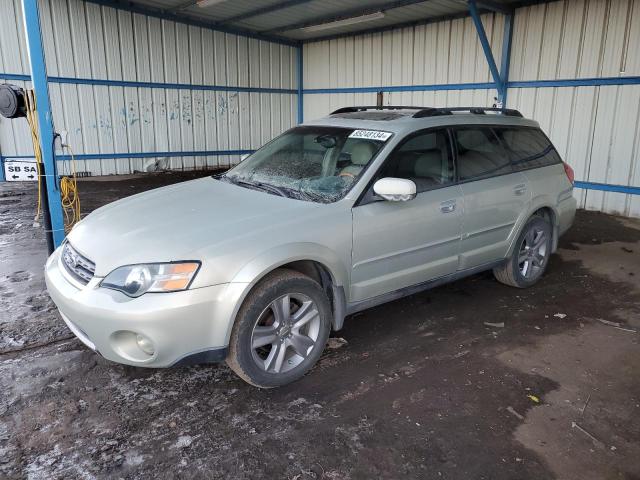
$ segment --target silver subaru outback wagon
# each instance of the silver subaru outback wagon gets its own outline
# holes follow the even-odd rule
[[[349,314],[490,268],[499,282],[524,289],[540,280],[561,235],[571,226],[577,205],[572,195],[573,171],[562,160],[536,122],[522,118],[518,111],[476,108],[348,107],[285,132],[223,175],[198,179],[131,196],[96,210],[80,222],[46,262],[47,287],[67,326],[89,347],[111,361],[143,367],[164,367],[225,360],[240,377],[258,387],[277,387],[302,377],[319,359],[331,330],[339,330]]]

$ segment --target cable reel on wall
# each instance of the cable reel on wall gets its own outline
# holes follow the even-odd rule
[[[38,203],[34,222],[38,220],[40,214],[42,201],[46,201],[46,190],[42,184],[44,171],[40,146],[40,141],[35,94],[33,90],[25,90],[15,85],[9,84],[0,84],[0,114],[7,118],[12,119],[26,117],[30,130],[38,172]],[[61,193],[61,201],[65,216],[65,229],[67,233],[80,219],[80,201],[77,188],[75,161],[71,147],[67,145],[62,145],[62,149],[67,148],[71,154],[71,172],[60,179],[59,189]]]
[[[12,119],[26,116],[26,109],[24,91],[22,88],[11,84],[0,84],[0,114],[7,118]]]

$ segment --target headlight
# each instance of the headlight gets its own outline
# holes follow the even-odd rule
[[[100,286],[120,291],[131,297],[137,297],[148,292],[172,292],[188,289],[200,266],[200,262],[179,262],[175,263],[143,264],[124,266],[114,270],[103,279]]]

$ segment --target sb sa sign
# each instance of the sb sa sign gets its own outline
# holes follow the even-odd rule
[[[35,159],[31,161],[27,160],[12,160],[8,158],[4,160],[4,174],[6,181],[37,181],[37,164],[35,163]]]

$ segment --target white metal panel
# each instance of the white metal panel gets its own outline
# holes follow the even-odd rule
[[[490,73],[473,22],[467,18],[386,31],[379,33],[308,43],[304,45],[304,85],[306,89],[384,86],[420,84],[439,84],[490,81]],[[486,14],[481,17],[498,65],[500,63],[504,20],[501,14]]]
[[[40,0],[41,17],[47,67],[49,76],[107,80],[205,85],[295,88],[295,50],[291,47],[254,40],[76,0]],[[256,148],[295,123],[296,94],[244,93],[130,86],[115,86],[60,84],[51,82],[50,93],[55,127],[58,132],[66,131],[76,154],[128,153],[199,151]],[[95,175],[124,173],[156,167],[197,168],[238,162],[238,155],[89,160],[78,162],[77,168]],[[28,74],[20,0],[1,0],[0,17],[16,21],[4,21],[0,30],[0,73]],[[30,154],[32,148],[25,122],[0,119],[0,155]],[[259,132],[253,136],[252,123]]]
[[[563,0],[517,9],[515,19],[510,80],[536,80],[630,76],[640,75],[640,55],[637,47],[640,43],[640,0]]]
[[[517,108],[526,116],[537,120],[543,129],[550,137],[563,159],[571,165],[578,181],[627,186],[639,186],[638,173],[640,162],[639,138],[640,134],[640,84],[619,86],[510,89],[510,107]],[[576,189],[575,194],[580,207],[628,216],[639,216],[637,195],[592,190]]]

